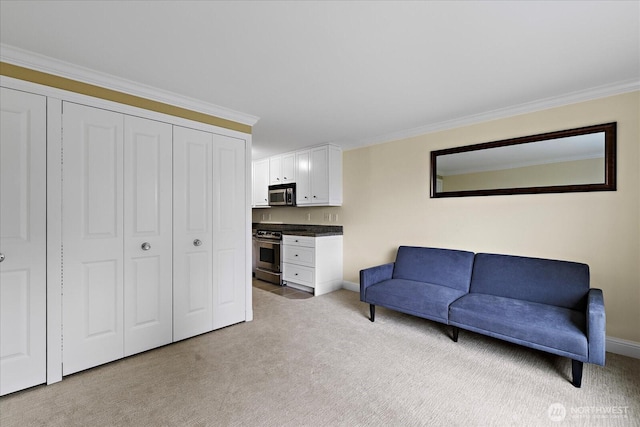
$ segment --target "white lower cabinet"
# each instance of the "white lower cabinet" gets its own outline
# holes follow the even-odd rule
[[[0,328],[0,396],[46,382],[46,165],[46,97],[3,88],[0,94]]]
[[[343,280],[343,263],[342,259],[343,247],[343,239],[341,235],[315,237],[292,235],[283,235],[283,279],[287,286],[311,292],[316,296],[331,292],[341,288]]]

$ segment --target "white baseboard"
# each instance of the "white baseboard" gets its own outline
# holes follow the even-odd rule
[[[360,291],[360,287],[359,283],[351,282],[347,281],[343,281],[342,288],[346,290],[357,292],[359,293]]]
[[[638,359],[640,359],[640,343],[632,341],[625,340],[613,337],[606,337],[606,351],[608,352]]]
[[[606,351],[612,353],[634,358],[640,359],[640,343],[613,337],[606,337]],[[360,292],[360,288],[359,283],[344,281],[343,282],[342,288],[349,291]]]

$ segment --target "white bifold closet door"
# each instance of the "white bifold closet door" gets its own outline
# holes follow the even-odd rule
[[[171,342],[171,126],[104,110],[65,102],[63,106],[63,203],[62,228],[63,254],[63,375],[69,374]]]
[[[124,245],[124,300],[125,356],[140,352],[172,342],[172,130],[169,124],[129,116],[125,116],[124,165],[124,228],[125,232]]]
[[[214,135],[214,214],[213,229],[214,233],[213,252],[213,328],[217,329],[246,320],[246,269],[246,202],[245,145],[243,140],[221,135]]]
[[[0,396],[9,393],[46,382],[46,97],[3,88],[0,93],[0,304]]]
[[[246,212],[245,141],[230,137],[181,127],[174,127],[174,341],[180,340],[246,320],[246,247]]]
[[[175,126],[173,132],[174,198],[174,277],[173,284],[174,288],[173,303],[174,320],[173,333],[176,341],[213,330],[212,297],[212,263],[213,233],[212,229],[213,213],[212,201],[213,197],[213,135],[206,132]]]

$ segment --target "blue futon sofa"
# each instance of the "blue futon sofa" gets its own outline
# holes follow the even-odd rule
[[[395,262],[360,270],[360,300],[370,304],[370,320],[374,322],[376,305],[446,324],[452,325],[453,340],[457,342],[460,328],[572,359],[573,386],[581,387],[583,362],[605,365],[605,312],[602,290],[589,287],[589,265],[573,262],[506,255],[490,254],[446,249],[400,246]]]

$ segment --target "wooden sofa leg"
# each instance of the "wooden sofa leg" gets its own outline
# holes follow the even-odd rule
[[[375,321],[375,305],[371,304],[370,305],[370,321],[373,322]]]
[[[453,340],[454,342],[458,342],[458,340],[459,328],[455,326],[454,325],[452,330],[453,334]]]
[[[576,360],[572,360],[572,375],[573,379],[572,383],[576,388],[580,388],[581,386],[582,375],[583,369],[583,362],[578,361]]]

